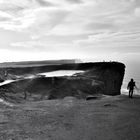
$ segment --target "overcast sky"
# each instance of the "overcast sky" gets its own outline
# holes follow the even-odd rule
[[[83,59],[99,61],[106,60],[116,60],[120,61],[122,60],[127,61],[132,60],[137,61],[140,57],[140,0],[0,0],[0,61],[10,61],[33,60],[56,59],[60,59],[79,58]]]

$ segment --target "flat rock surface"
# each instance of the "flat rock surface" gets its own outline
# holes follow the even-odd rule
[[[0,104],[0,140],[140,140],[140,97],[138,96],[130,100],[126,95],[117,96],[113,97],[106,96],[100,99],[87,101],[85,100],[80,100],[72,98],[68,98],[63,100],[41,101],[31,102],[28,101],[24,103],[11,106],[8,106],[8,104]]]

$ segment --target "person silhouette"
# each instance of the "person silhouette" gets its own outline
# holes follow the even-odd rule
[[[136,87],[135,82],[132,78],[128,84],[127,88],[129,91],[129,98],[132,98],[134,90],[134,87]]]

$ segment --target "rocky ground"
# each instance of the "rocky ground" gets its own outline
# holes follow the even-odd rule
[[[19,104],[10,104],[6,102],[1,101],[0,106],[0,140],[140,140],[140,97],[135,95],[135,98],[131,99],[124,95],[120,96],[116,96],[112,97],[108,96],[102,96],[104,97],[91,100],[85,101],[87,100],[79,100],[72,97],[67,97],[62,100],[31,101],[26,101]]]

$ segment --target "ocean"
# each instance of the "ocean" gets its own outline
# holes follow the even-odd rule
[[[129,81],[130,81],[131,78],[133,78],[136,84],[136,88],[137,87],[134,91],[134,94],[136,94],[140,95],[140,66],[139,68],[140,63],[138,62],[133,63],[135,62],[126,64],[126,66],[124,78],[122,88],[121,87],[122,94],[128,94],[127,86]]]

